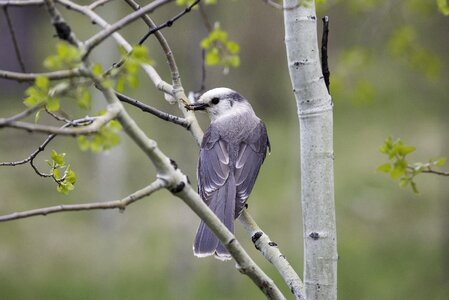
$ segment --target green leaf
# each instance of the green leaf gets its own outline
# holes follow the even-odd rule
[[[86,151],[89,150],[90,146],[90,141],[87,137],[82,135],[77,138],[78,145],[82,151]]]
[[[120,92],[120,93],[124,91],[125,87],[126,79],[126,77],[122,75],[122,76],[119,77],[116,83],[116,85],[115,89],[119,92]]]
[[[437,2],[438,8],[441,13],[446,16],[449,16],[449,4],[448,6],[447,0],[437,0]]]
[[[40,75],[41,76],[37,76],[35,80],[35,86],[39,88],[44,91],[48,91],[49,87],[49,79],[47,77]]]
[[[218,51],[211,51],[206,54],[206,61],[205,59],[206,64],[212,66],[217,65],[220,61],[220,57],[218,53]]]
[[[67,68],[71,68],[75,67],[79,65],[81,61],[81,54],[80,50],[76,47],[71,45],[66,42],[58,42],[56,46],[56,54],[47,57],[44,61],[44,66],[48,69],[54,70],[58,69]]]
[[[58,98],[49,98],[47,103],[46,105],[46,109],[47,107],[48,111],[53,112],[58,111],[60,108],[60,103]]]
[[[151,63],[148,52],[148,48],[142,45],[136,45],[138,46],[134,46],[130,56],[139,62],[144,64],[148,64]]]
[[[385,163],[383,164],[379,166],[378,166],[377,170],[382,172],[389,173],[391,170],[391,164],[389,163]]]
[[[415,147],[411,146],[401,145],[398,149],[398,153],[403,156],[407,156],[406,155],[411,153],[415,151],[416,149]]]
[[[75,172],[69,167],[68,167],[66,171],[66,174],[65,181],[70,182],[72,185],[75,184],[77,180]]]
[[[39,99],[33,96],[30,96],[26,98],[25,99],[23,102],[25,105],[25,106],[29,107],[29,108],[34,106],[41,102]]]
[[[55,165],[63,166],[65,165],[64,158],[66,154],[64,153],[59,154],[54,150],[52,150],[51,156],[52,160],[57,164]]]
[[[434,165],[440,167],[444,166],[446,162],[446,158],[444,157],[439,158],[436,162],[435,160]]]
[[[101,76],[103,73],[103,69],[101,65],[99,64],[94,64],[92,68],[92,73],[96,76]]]
[[[239,52],[240,50],[240,45],[238,43],[231,41],[227,41],[226,43],[226,47],[231,54],[235,54]]]
[[[393,168],[390,172],[390,175],[392,179],[396,180],[403,176],[407,167],[407,164],[405,160],[398,160],[394,163]]]
[[[402,187],[406,187],[410,182],[410,178],[401,178],[400,181],[399,185]]]
[[[60,179],[61,177],[59,169],[54,169],[53,171],[53,175],[55,179]]]
[[[90,108],[91,100],[90,94],[86,87],[79,86],[76,91],[76,95],[77,101],[79,107],[84,109],[88,109]]]
[[[410,184],[414,193],[419,194],[419,192],[417,188],[416,183],[412,181],[410,181]]]

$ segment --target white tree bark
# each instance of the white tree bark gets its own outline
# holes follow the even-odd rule
[[[300,128],[301,182],[301,196],[303,213],[304,235],[304,279],[306,300],[337,299],[337,265],[336,230],[334,196],[333,175],[333,130],[332,101],[326,87],[320,64],[317,37],[317,27],[314,0],[304,0],[300,6],[297,0],[284,0],[285,40],[290,74],[297,105]]]

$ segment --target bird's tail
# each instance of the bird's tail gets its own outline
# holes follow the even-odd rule
[[[234,232],[235,199],[236,195],[236,186],[234,176],[229,176],[227,182],[219,189],[214,194],[209,204],[209,207],[232,233]],[[224,260],[230,259],[231,257],[229,253],[215,235],[203,221],[201,221],[195,239],[193,248],[195,257],[204,257],[214,255],[219,259]]]

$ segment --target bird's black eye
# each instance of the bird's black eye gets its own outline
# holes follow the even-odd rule
[[[212,97],[211,103],[214,104],[214,105],[219,103],[220,99],[218,97],[214,97],[213,99]]]

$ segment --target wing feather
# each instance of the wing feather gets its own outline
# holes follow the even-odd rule
[[[267,149],[269,146],[269,142],[265,126],[261,121],[247,139],[240,144],[239,149],[238,158],[236,162],[235,176],[237,197],[236,202],[235,217],[237,218],[240,214],[252,190],[261,166],[266,156]]]

